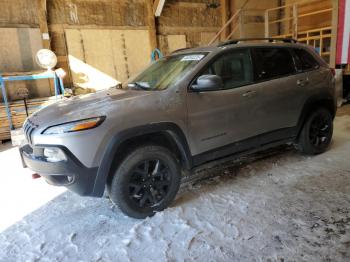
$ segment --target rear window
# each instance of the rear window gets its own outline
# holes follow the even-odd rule
[[[296,57],[296,64],[298,72],[301,72],[315,69],[319,68],[319,64],[316,60],[310,53],[303,49],[293,49],[294,52]]]
[[[287,48],[253,48],[252,51],[253,55],[255,78],[257,81],[264,80],[290,75],[295,73],[296,71],[293,59],[291,54]]]

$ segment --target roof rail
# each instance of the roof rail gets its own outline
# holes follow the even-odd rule
[[[297,40],[290,38],[245,38],[241,39],[236,39],[230,40],[223,42],[220,43],[216,46],[221,47],[223,46],[237,44],[241,42],[252,41],[267,41],[271,43],[272,42],[276,42],[278,41],[286,43],[297,43]]]

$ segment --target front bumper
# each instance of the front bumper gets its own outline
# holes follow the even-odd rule
[[[32,147],[28,143],[19,149],[24,167],[27,167],[40,175],[50,184],[58,186],[64,186],[76,193],[83,196],[89,196],[93,194],[96,177],[98,168],[88,168],[81,163],[67,148],[61,146],[45,145]],[[67,157],[67,161],[53,162],[49,162],[44,155],[43,151],[45,147],[56,147],[61,149]]]

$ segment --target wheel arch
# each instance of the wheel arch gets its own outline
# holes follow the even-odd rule
[[[328,109],[331,114],[333,118],[334,119],[336,112],[336,106],[332,97],[328,95],[321,94],[309,98],[304,105],[298,121],[298,129],[297,137],[299,137],[301,131],[304,124],[308,117],[315,109],[320,108],[322,107]]]
[[[103,195],[106,184],[111,176],[111,171],[126,154],[130,148],[143,144],[152,143],[166,147],[176,155],[181,162],[182,167],[189,170],[192,166],[192,158],[186,138],[181,128],[177,124],[166,122],[161,123],[151,124],[136,127],[125,130],[118,133],[113,136],[104,151],[101,162],[98,169],[93,191],[93,196],[100,197]]]

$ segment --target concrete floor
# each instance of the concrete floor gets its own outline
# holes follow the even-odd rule
[[[0,261],[181,261],[350,261],[350,105],[339,109],[335,124],[334,138],[330,149],[324,154],[312,157],[304,156],[292,149],[254,162],[245,164],[238,169],[225,169],[220,171],[221,176],[193,184],[181,193],[172,207],[145,220],[135,220],[124,216],[106,199],[82,198],[61,188],[50,186],[40,179],[34,180],[30,178],[31,172],[21,168],[17,150],[8,144],[0,146]]]

